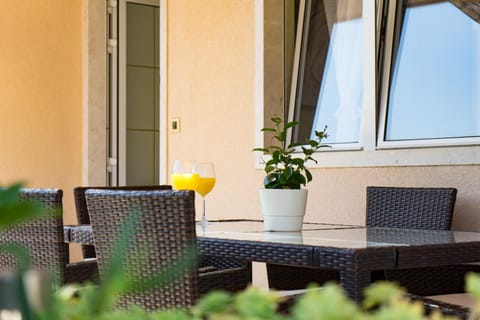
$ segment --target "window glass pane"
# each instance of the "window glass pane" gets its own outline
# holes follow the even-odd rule
[[[360,127],[360,121],[363,93],[363,30],[361,13],[362,9],[362,1],[356,0],[327,0],[306,2],[305,19],[301,48],[298,77],[295,98],[295,119],[300,122],[299,130],[294,133],[294,141],[303,142],[307,138],[314,137],[314,130],[322,130],[327,124],[329,137],[325,142],[330,143],[350,143],[359,141]]]
[[[479,104],[478,91],[479,87],[478,76],[480,71],[478,63],[480,57],[479,44],[479,24],[464,11],[447,1],[424,5],[414,5],[418,0],[406,1],[402,9],[403,21],[395,31],[400,33],[394,54],[387,113],[385,140],[401,140],[470,137],[479,135]]]

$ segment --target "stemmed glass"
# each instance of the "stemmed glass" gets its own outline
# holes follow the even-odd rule
[[[205,199],[206,195],[210,193],[214,186],[216,181],[214,166],[212,162],[198,162],[194,164],[193,170],[194,174],[198,174],[199,178],[198,184],[195,190],[202,196],[203,208],[201,222],[201,224],[204,228],[208,223],[205,211]]]
[[[172,181],[173,188],[177,190],[196,190],[199,184],[200,176],[196,173],[194,173],[194,169],[195,161],[191,160],[175,160],[174,163],[171,177]]]

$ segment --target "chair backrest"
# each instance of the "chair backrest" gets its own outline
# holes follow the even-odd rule
[[[56,280],[60,283],[63,279],[66,264],[68,263],[69,257],[68,245],[64,241],[62,209],[62,201],[63,191],[59,189],[21,189],[19,193],[20,200],[36,201],[42,203],[44,207],[48,210],[48,214],[43,217],[5,229],[0,232],[0,243],[15,243],[23,245],[29,252],[32,259],[32,267],[36,269],[47,270],[52,271]],[[16,258],[9,254],[2,252],[0,254],[0,268],[5,269],[14,269],[18,266],[18,262]]]
[[[454,207],[456,199],[457,189],[453,188],[430,188],[408,187],[377,187],[369,186],[367,189],[367,207],[366,222],[367,226],[401,228],[449,230],[451,225]]]
[[[169,185],[145,185],[143,186],[99,186],[95,187],[89,186],[83,186],[77,187],[73,189],[76,212],[77,220],[78,224],[90,224],[90,220],[88,210],[86,203],[85,194],[86,190],[93,189],[118,190],[170,190],[173,188]],[[93,258],[96,256],[94,247],[87,245],[82,245],[82,252],[84,258]]]
[[[85,192],[95,243],[100,280],[104,281],[113,248],[118,247],[117,237],[122,224],[129,215],[134,214],[140,220],[135,235],[131,238],[126,257],[122,259],[125,269],[123,277],[128,279],[135,276],[146,277],[157,271],[163,270],[184,253],[185,249],[190,247],[194,248],[196,240],[195,225],[194,191],[146,191],[98,190],[92,189]],[[165,286],[125,296],[120,301],[119,306],[123,307],[133,304],[137,304],[149,310],[161,308],[183,307],[193,305],[198,297],[198,275],[195,267],[171,283]],[[145,261],[144,265],[139,265],[138,261]]]

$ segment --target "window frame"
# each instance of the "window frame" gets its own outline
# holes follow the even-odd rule
[[[309,162],[309,168],[347,168],[370,167],[421,166],[452,165],[471,165],[480,164],[480,141],[461,141],[456,140],[454,145],[448,141],[441,143],[425,145],[419,141],[411,142],[404,147],[397,143],[379,144],[378,140],[382,120],[377,112],[377,81],[380,74],[377,65],[377,54],[380,58],[380,48],[384,45],[378,33],[382,25],[388,26],[383,19],[390,11],[384,1],[368,1],[363,1],[362,15],[364,28],[364,92],[359,144],[354,148],[347,149],[335,148],[325,148],[313,155],[317,163]],[[264,127],[265,112],[264,107],[264,51],[265,42],[263,28],[263,0],[255,0],[255,146],[263,146],[263,133],[259,130]],[[254,164],[256,169],[263,169],[263,161],[267,158],[259,153],[254,153]],[[379,88],[384,89],[378,84]]]
[[[305,31],[305,11],[307,7],[306,1],[317,1],[315,0],[300,0],[298,24],[296,35],[292,76],[290,92],[290,98],[288,104],[287,117],[288,121],[293,121],[295,116],[296,109],[295,104],[298,96],[296,91],[298,87],[300,63],[301,56],[303,32]],[[362,115],[360,121],[359,141],[348,143],[340,143],[332,144],[330,150],[363,150],[362,139],[362,129],[364,126],[362,125],[363,117],[363,104],[362,106]],[[292,137],[291,129],[287,137],[287,144],[291,143]],[[363,35],[365,39],[365,30],[363,30]],[[362,20],[363,18],[363,11],[362,9]],[[365,65],[363,69],[365,73]]]
[[[476,145],[480,144],[480,136],[476,137],[441,138],[401,140],[385,140],[385,134],[387,127],[387,118],[388,100],[390,88],[390,79],[393,68],[392,64],[392,60],[395,32],[398,16],[396,13],[399,3],[396,1],[390,1],[387,11],[387,15],[393,17],[390,19],[386,19],[385,41],[385,45],[383,57],[382,76],[380,96],[380,103],[379,126],[377,145],[377,149],[391,149],[408,148],[431,147],[462,146]]]

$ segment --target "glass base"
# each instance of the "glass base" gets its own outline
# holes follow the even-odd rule
[[[197,224],[202,226],[205,227],[212,224],[212,222],[208,221],[204,215],[201,220],[196,222]]]

